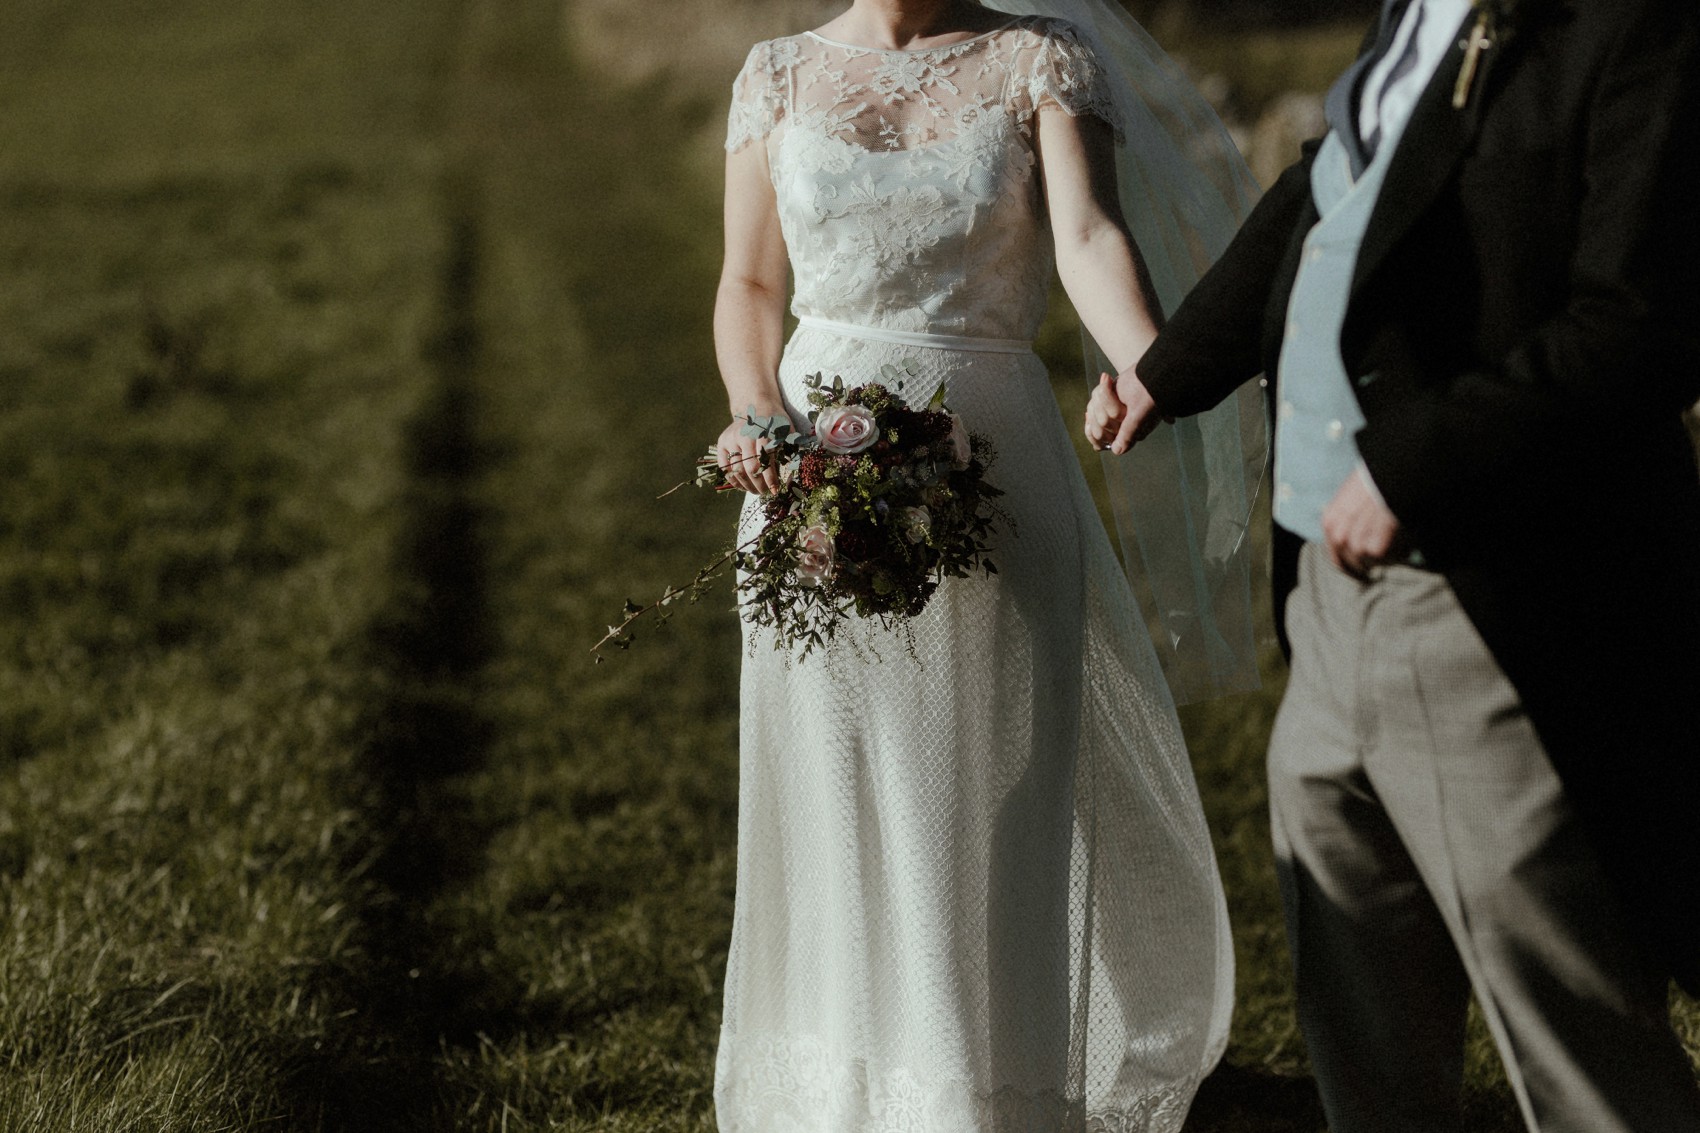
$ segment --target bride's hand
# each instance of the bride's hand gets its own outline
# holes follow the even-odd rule
[[[1118,432],[1127,411],[1117,395],[1115,380],[1110,374],[1101,374],[1099,383],[1092,392],[1085,414],[1084,432],[1086,437],[1095,449],[1102,450],[1108,448]]]
[[[725,474],[728,485],[744,491],[764,495],[777,491],[779,486],[779,473],[777,467],[763,460],[764,450],[771,446],[771,442],[761,438],[747,436],[742,433],[746,423],[742,417],[733,420],[722,432],[716,442],[715,448],[720,467]],[[771,414],[783,416],[783,409]]]

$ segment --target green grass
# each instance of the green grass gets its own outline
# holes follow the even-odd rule
[[[356,50],[326,51],[322,37],[410,57],[403,34],[444,41],[446,4],[404,28],[339,3],[297,4],[288,14],[220,3],[8,5],[1,15],[0,250],[7,272],[0,298],[0,597],[0,1127],[10,1130],[202,1130],[283,1127],[317,1088],[299,1072],[360,1017],[375,952],[367,912],[382,896],[371,871],[370,788],[355,759],[376,677],[363,655],[373,613],[385,600],[403,478],[399,436],[434,379],[421,345],[437,304],[440,195],[428,141],[431,52],[374,80]]]
[[[0,1130],[705,1130],[734,878],[737,633],[723,593],[599,668],[587,650],[625,596],[650,597],[719,547],[732,525],[732,501],[653,497],[682,476],[723,413],[707,324],[719,249],[714,153],[724,77],[658,72],[627,88],[575,55],[577,23],[552,0],[299,0],[294,4],[158,0],[111,9],[88,0],[17,0],[0,21],[0,638]],[[1242,980],[1228,1071],[1207,1085],[1191,1128],[1209,1133],[1274,1133],[1319,1127],[1292,1008],[1262,804],[1261,751],[1280,685],[1184,714],[1233,906]],[[1511,1128],[1507,1098],[1478,1032],[1471,1073],[1472,1132]],[[1069,375],[1070,319],[1060,310],[1043,343]],[[1085,388],[1070,375],[1057,388],[1072,420]]]

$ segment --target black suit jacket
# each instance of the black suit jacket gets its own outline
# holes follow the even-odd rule
[[[1524,702],[1617,887],[1650,950],[1689,990],[1700,990],[1700,477],[1680,413],[1700,396],[1700,7],[1688,0],[1526,0],[1512,8],[1461,110],[1451,105],[1464,51],[1452,49],[1421,99],[1396,150],[1357,262],[1340,348],[1367,423],[1356,438],[1364,462],[1412,541],[1449,582]],[[1138,368],[1162,411],[1183,416],[1209,407],[1262,370],[1275,376],[1302,240],[1317,218],[1308,183],[1315,142],[1269,191],[1215,267],[1183,302]],[[1277,538],[1277,612],[1293,577],[1296,541]]]

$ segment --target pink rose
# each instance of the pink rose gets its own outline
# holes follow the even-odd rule
[[[840,454],[853,454],[861,452],[870,447],[878,440],[878,429],[874,415],[863,406],[842,406],[823,409],[815,420],[815,430],[822,448],[829,452]]]
[[[831,578],[834,564],[834,544],[831,536],[824,528],[817,525],[806,529],[800,536],[796,571],[799,579],[804,585],[818,586]]]
[[[954,466],[959,469],[966,469],[972,460],[972,448],[970,436],[964,422],[958,414],[950,413],[952,428],[950,438]]]

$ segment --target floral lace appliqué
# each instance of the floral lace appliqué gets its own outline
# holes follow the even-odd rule
[[[1050,239],[1038,184],[1034,139],[1036,113],[1051,106],[1116,121],[1100,67],[1068,23],[1024,17],[991,34],[935,49],[895,52],[851,47],[806,34],[757,44],[736,83],[726,145],[733,152],[759,139],[766,144],[794,280],[795,313],[860,324],[888,322],[1003,338],[1031,336],[1039,324],[1048,290]]]

